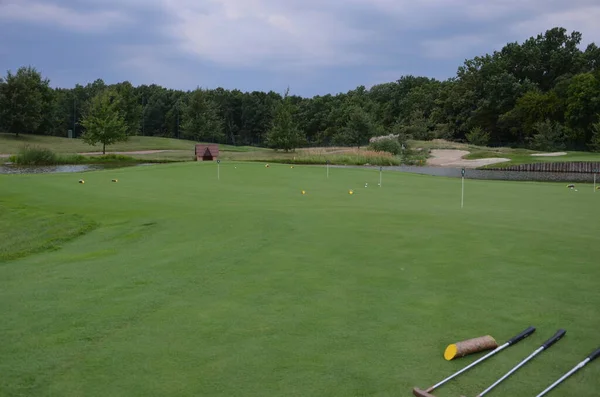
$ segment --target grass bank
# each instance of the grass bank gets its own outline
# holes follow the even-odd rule
[[[59,137],[34,135],[20,135],[18,138],[11,134],[0,133],[0,153],[9,154],[16,154],[22,147],[26,145],[49,149],[57,153],[75,153],[92,152],[101,150],[102,145],[92,146],[88,145],[80,139],[71,139]],[[132,136],[125,142],[119,142],[106,148],[110,151],[130,151],[153,150],[189,150],[193,152],[195,142],[191,141],[166,138],[154,137]]]
[[[407,396],[414,385],[425,387],[482,356],[478,354],[447,363],[441,355],[448,344],[488,333],[502,342],[531,324],[537,332],[468,374],[444,386],[439,396],[476,395],[562,327],[568,330],[566,337],[499,386],[498,395],[521,396],[536,394],[597,347],[600,301],[597,232],[598,194],[569,191],[563,184],[467,180],[464,210],[460,208],[460,180],[384,171],[382,188],[377,188],[378,170],[332,168],[328,180],[322,167],[270,165],[222,162],[218,181],[215,163],[184,163],[73,174],[33,175],[0,175],[2,208],[24,208],[2,219],[3,239],[16,236],[15,244],[27,247],[38,243],[26,233],[39,213],[76,217],[83,215],[98,227],[58,249],[0,263],[0,396],[116,396],[182,395],[197,396]],[[592,363],[552,394],[557,397],[597,395],[598,366]]]

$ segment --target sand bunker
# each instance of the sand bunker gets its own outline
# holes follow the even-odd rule
[[[567,153],[565,152],[554,152],[552,153],[547,153],[533,154],[530,156],[539,157],[555,157],[567,155]]]
[[[432,166],[449,167],[453,167],[476,168],[488,165],[510,161],[510,159],[504,158],[487,158],[472,160],[466,160],[461,158],[469,154],[469,151],[448,149],[442,149],[438,150],[431,150],[431,159],[428,159],[427,164]]]

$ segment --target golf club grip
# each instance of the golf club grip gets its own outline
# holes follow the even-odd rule
[[[597,350],[592,353],[588,356],[590,362],[599,357],[600,355],[600,348],[597,349]]]
[[[507,342],[509,346],[519,342],[520,341],[526,338],[532,334],[536,331],[536,327],[530,326],[525,330],[511,339]]]
[[[558,341],[566,334],[566,330],[562,329],[561,329],[556,332],[556,334],[546,341],[542,346],[546,349],[550,347]]]

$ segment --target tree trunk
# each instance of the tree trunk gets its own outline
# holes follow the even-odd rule
[[[105,148],[106,144],[104,142],[103,144],[103,155],[105,155]]]

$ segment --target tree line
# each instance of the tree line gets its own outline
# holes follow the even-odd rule
[[[113,114],[112,124],[120,134],[169,137],[236,145],[267,146],[288,151],[298,147],[337,145],[360,146],[366,144],[371,137],[392,134],[407,138],[426,140],[437,138],[468,142],[479,145],[526,147],[541,150],[567,149],[600,150],[600,49],[593,43],[581,50],[582,34],[557,27],[519,43],[508,43],[501,50],[466,60],[459,68],[455,77],[442,81],[426,77],[402,76],[397,81],[376,85],[368,89],[362,85],[348,92],[306,98],[288,93],[213,89],[175,90],[155,85],[134,86],[127,81],[110,85],[99,79],[85,86],[77,85],[73,89],[53,88],[34,67],[22,67],[0,79],[0,130],[15,134],[24,133],[65,136],[70,129],[76,137],[85,136],[86,131],[103,130],[100,114]]]

